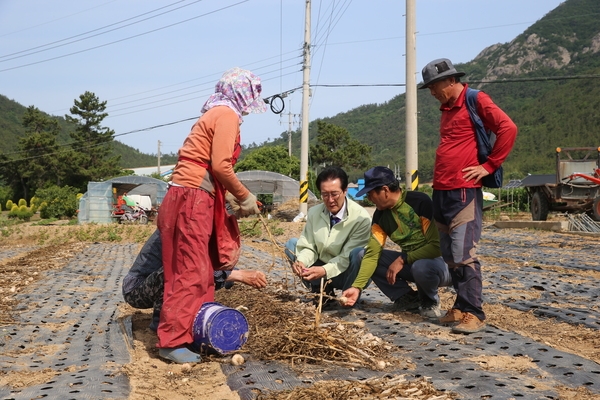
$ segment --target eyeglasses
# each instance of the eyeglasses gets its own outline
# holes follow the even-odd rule
[[[343,192],[333,192],[329,193],[321,193],[321,197],[325,200],[326,199],[330,199],[330,198],[334,200],[338,199]]]

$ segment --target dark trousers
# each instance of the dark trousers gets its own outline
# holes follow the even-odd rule
[[[438,288],[451,285],[452,281],[446,265],[441,257],[430,259],[420,259],[411,264],[406,264],[397,275],[395,283],[392,285],[387,280],[387,272],[389,267],[402,253],[391,250],[382,250],[376,269],[371,278],[377,286],[390,300],[394,301],[413,290],[406,282],[414,282],[417,287],[420,300],[424,305],[439,304]],[[358,270],[365,253],[365,248],[356,248],[350,254],[350,265]]]
[[[464,188],[452,190],[434,190],[432,198],[434,207],[434,219],[440,235],[440,245],[443,258],[449,268],[454,288],[457,294],[455,302],[453,307],[463,312],[468,312],[476,316],[481,320],[486,319],[482,307],[482,283],[481,266],[476,254],[477,245],[481,235],[483,207],[483,197],[481,188]]]

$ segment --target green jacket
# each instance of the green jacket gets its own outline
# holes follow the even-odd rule
[[[402,248],[402,255],[405,263],[410,264],[420,259],[431,259],[441,256],[438,230],[433,221],[433,204],[431,198],[422,192],[404,191],[395,206],[390,209],[381,211],[377,210],[374,215],[371,230],[371,234],[358,275],[352,286],[362,290],[375,271],[380,256],[388,237]]]
[[[364,247],[369,240],[371,220],[370,215],[364,208],[346,197],[346,214],[340,222],[330,228],[330,214],[324,204],[314,206],[308,211],[307,222],[296,246],[296,259],[308,267],[312,266],[318,259],[325,263],[324,267],[328,279],[335,277],[346,271],[349,265],[349,254],[355,247]]]

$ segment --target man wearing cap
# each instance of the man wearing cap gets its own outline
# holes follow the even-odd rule
[[[496,140],[487,161],[482,164],[478,161],[476,129],[471,120],[466,101],[467,85],[461,83],[459,78],[465,74],[456,70],[449,59],[441,58],[428,63],[422,70],[423,83],[420,89],[429,89],[431,94],[441,103],[440,142],[436,152],[433,186],[434,219],[440,234],[440,241],[443,257],[450,269],[453,285],[457,295],[453,306],[439,321],[443,323],[459,323],[452,328],[456,333],[471,333],[479,331],[485,327],[485,316],[482,306],[482,279],[480,262],[476,255],[476,249],[481,233],[483,200],[481,179],[498,169],[509,154],[516,138],[517,128],[513,122],[491,99],[486,93],[479,91],[476,98],[476,110],[485,128],[496,134]]]
[[[335,294],[334,289],[346,290],[354,281],[359,268],[350,268],[349,255],[354,248],[364,246],[369,238],[371,219],[369,213],[361,206],[347,197],[348,176],[342,168],[334,166],[324,169],[317,177],[316,183],[324,203],[312,207],[308,212],[307,221],[300,238],[292,238],[285,245],[285,251],[291,263],[293,271],[313,293],[320,293],[321,289],[320,285],[322,279],[327,283],[324,288],[325,302],[331,304]]]
[[[371,279],[387,297],[394,301],[394,308],[399,311],[413,311],[420,310],[421,315],[427,318],[440,318],[438,287],[451,285],[451,280],[448,269],[441,256],[438,232],[432,223],[433,213],[431,197],[421,192],[402,191],[398,180],[389,168],[377,166],[364,173],[365,186],[357,193],[357,197],[367,194],[369,200],[375,204],[377,209],[373,216],[370,239],[366,248],[357,248],[350,254],[351,266],[360,265],[360,270],[352,286],[343,293],[347,305],[352,306]],[[383,249],[388,237],[402,248],[401,252]],[[419,290],[415,292],[407,282],[414,282]]]

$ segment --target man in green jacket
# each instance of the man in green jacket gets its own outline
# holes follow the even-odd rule
[[[370,239],[366,248],[356,248],[350,255],[351,269],[360,264],[360,270],[351,288],[344,291],[345,303],[348,307],[354,305],[362,291],[372,279],[382,292],[393,301],[395,309],[399,311],[420,311],[421,315],[427,318],[435,319],[440,317],[438,287],[451,285],[452,281],[448,269],[441,256],[438,232],[433,220],[433,204],[431,198],[424,193],[415,191],[403,192],[398,180],[389,168],[378,166],[365,172],[365,187],[357,193],[357,197],[367,193],[368,199],[376,205],[377,210],[373,216]],[[400,246],[403,251],[383,250],[387,237]],[[419,290],[415,292],[407,282],[414,282]]]
[[[286,244],[286,253],[292,264],[293,272],[302,279],[305,286],[315,293],[320,293],[321,278],[328,283],[325,287],[325,301],[330,302],[335,296],[334,288],[344,290],[350,287],[356,278],[359,267],[349,268],[350,263],[349,258],[350,253],[355,247],[364,247],[369,239],[371,220],[369,213],[361,206],[347,197],[348,176],[344,170],[338,167],[328,167],[318,175],[316,183],[324,203],[312,207],[308,212],[307,221],[300,238],[292,238]]]

